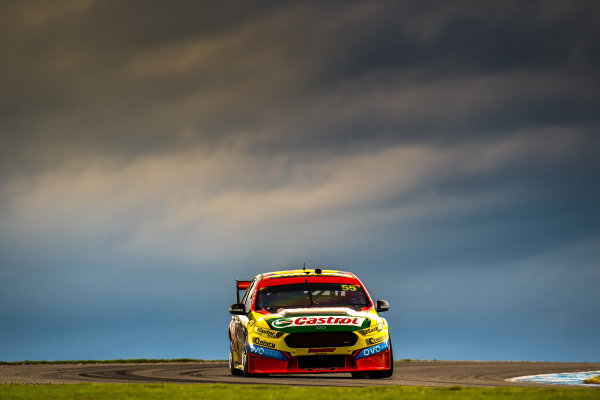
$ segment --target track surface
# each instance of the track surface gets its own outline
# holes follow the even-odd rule
[[[226,363],[166,363],[144,364],[40,365],[16,365],[0,366],[0,383],[21,383],[30,384],[51,383],[55,384],[84,382],[153,383],[177,383],[182,384],[205,383],[264,384],[306,386],[359,386],[386,385],[446,386],[452,385],[475,386],[544,386],[539,384],[512,382],[506,382],[507,378],[519,376],[550,373],[587,371],[600,369],[600,363],[558,363],[536,362],[485,362],[415,361],[395,363],[395,372],[392,378],[376,380],[366,379],[352,379],[349,374],[289,375],[277,375],[265,377],[235,377],[230,375]]]

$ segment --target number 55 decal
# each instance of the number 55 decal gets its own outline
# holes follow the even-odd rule
[[[341,289],[344,291],[356,291],[357,289],[355,285],[341,285]]]

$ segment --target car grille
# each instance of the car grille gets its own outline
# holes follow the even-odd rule
[[[302,356],[298,357],[298,367],[306,369],[315,368],[341,368],[345,367],[345,355],[321,355],[319,356]]]
[[[358,338],[353,332],[341,332],[319,332],[293,333],[289,334],[285,339],[287,345],[292,348],[328,347],[341,347],[352,346],[357,342]]]

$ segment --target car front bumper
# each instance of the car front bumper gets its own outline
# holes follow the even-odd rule
[[[310,355],[294,356],[289,353],[250,344],[248,354],[248,372],[260,374],[319,373],[360,372],[366,372],[388,370],[391,366],[391,351],[389,341],[378,345],[356,350],[352,354]]]

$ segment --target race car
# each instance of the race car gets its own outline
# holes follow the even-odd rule
[[[351,272],[305,268],[300,270],[279,271],[260,274],[250,281],[236,280],[237,302],[229,307],[232,318],[229,327],[230,350],[229,355],[229,367],[232,375],[247,375],[350,372],[355,377],[385,378],[393,375],[393,360],[392,347],[387,321],[377,314],[389,310],[389,304],[384,300],[373,302],[362,282]],[[245,290],[241,300],[239,293]]]

